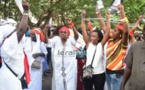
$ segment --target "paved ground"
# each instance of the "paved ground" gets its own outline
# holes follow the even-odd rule
[[[50,72],[47,77],[45,76],[43,76],[44,80],[42,86],[43,84],[42,89],[43,90],[51,90],[51,84],[52,74]]]

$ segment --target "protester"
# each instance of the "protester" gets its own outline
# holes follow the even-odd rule
[[[23,14],[20,15],[18,25],[17,22],[11,19],[0,21],[0,90],[42,90],[42,83],[43,79],[42,75],[48,76],[47,72],[52,73],[52,90],[121,90],[125,90],[127,86],[127,90],[145,90],[145,81],[144,77],[145,73],[145,62],[144,58],[145,52],[145,24],[143,29],[139,28],[139,24],[144,23],[143,15],[139,17],[137,21],[133,27],[129,29],[128,26],[128,20],[124,12],[124,6],[120,4],[124,0],[113,0],[111,6],[106,14],[106,20],[102,17],[100,8],[104,8],[102,0],[97,0],[97,8],[95,12],[99,23],[100,29],[94,29],[91,20],[97,20],[93,18],[89,19],[85,18],[87,12],[84,10],[81,15],[81,29],[77,31],[76,27],[80,25],[75,26],[71,18],[66,19],[69,25],[67,28],[64,24],[63,26],[59,26],[54,30],[52,30],[52,19],[54,15],[50,15],[46,17],[42,14],[42,24],[46,24],[43,19],[47,19],[51,18],[49,24],[44,27],[44,33],[38,28],[34,28],[30,30],[28,23],[28,18],[30,13],[29,4],[24,0],[14,0]],[[118,15],[120,12],[120,22],[115,26],[114,30],[110,30],[111,28],[110,13]],[[87,78],[83,77],[88,74],[82,71],[88,70],[91,77]],[[135,30],[140,29],[143,34],[135,34]],[[66,23],[62,13],[58,13],[62,14],[63,22]],[[90,69],[86,68],[92,65]],[[34,18],[33,14],[30,18]],[[85,20],[88,21],[87,26]],[[47,65],[51,65],[50,61],[52,62],[52,66]],[[22,1],[23,5],[20,5]],[[50,72],[50,67],[52,69]],[[68,14],[64,14],[65,16]]]
[[[45,28],[46,40],[47,42],[48,40],[48,44],[51,44],[54,49],[53,54],[54,52],[53,59],[53,75],[52,90],[76,90],[77,71],[77,64],[76,55],[74,49],[75,51],[75,45],[76,41],[78,38],[78,34],[76,29],[73,29],[74,35],[74,37],[69,37],[70,33],[69,29],[66,27],[64,26],[59,29],[59,36],[56,36],[51,39],[48,39],[48,37],[46,33],[48,32],[48,28]],[[70,21],[72,20],[70,19],[69,19]]]
[[[48,71],[46,71],[47,73],[51,72],[51,66],[52,68],[51,64],[52,58],[51,59],[52,53],[51,45],[49,44],[48,46],[46,43],[47,53],[48,51],[47,57]],[[54,35],[54,30],[51,29],[52,27],[53,26],[49,27],[49,32],[48,30],[47,36],[50,38],[54,38],[52,37],[56,35]]]
[[[145,42],[143,41],[137,41],[139,42],[135,42],[131,47],[125,60],[125,61],[127,65],[126,69],[125,70],[122,83],[121,88],[121,90],[125,90],[126,89],[124,89],[127,82],[129,80],[129,81],[128,84],[129,82],[128,88],[127,90],[145,90],[145,80],[144,76],[145,70],[144,63],[145,65],[144,61],[145,62],[144,58],[145,54],[144,50],[145,48]],[[145,37],[145,24],[143,30],[142,34],[143,32],[143,37]],[[128,79],[130,78],[130,80]]]
[[[17,28],[16,27],[16,32],[15,32],[10,36],[6,38],[1,48],[1,52],[2,62],[3,64],[0,70],[0,90],[22,90],[22,88],[27,88],[27,84],[31,83],[30,82],[29,71],[28,63],[26,55],[23,50],[24,46],[24,40],[25,42],[24,35],[27,30],[28,20],[28,14],[29,6],[27,2],[23,3],[24,11],[22,18]],[[25,71],[25,75],[24,73]],[[24,78],[25,76],[25,80]]]
[[[83,83],[81,78],[82,74],[82,69],[85,63],[86,59],[86,50],[84,41],[82,36],[82,32],[81,28],[78,29],[79,37],[76,44],[77,51],[76,52],[77,66],[77,73],[78,71],[77,76],[77,89],[75,90],[83,90],[83,86],[84,88]]]
[[[108,43],[106,51],[106,57],[107,61],[106,64],[106,81],[107,79],[108,90],[117,90],[121,89],[118,87],[120,87],[123,75],[124,69],[123,70],[124,66],[123,60],[124,58],[126,53],[128,42],[128,30],[127,19],[124,13],[124,9],[123,5],[119,5],[118,7],[120,11],[120,16],[123,21],[121,24],[117,24],[114,30],[112,37],[108,42]]]
[[[12,34],[10,33],[13,33],[16,28],[17,22],[16,21],[12,19],[8,19],[7,21],[4,21],[0,24],[3,26],[0,26],[0,49],[2,45],[5,38],[10,37],[8,36]],[[1,55],[0,56],[0,69],[2,65]]]
[[[103,65],[104,65],[103,62],[103,49],[104,45],[107,41],[109,39],[109,35],[110,29],[108,25],[111,25],[109,24],[108,23],[110,23],[109,16],[111,14],[107,13],[106,15],[107,23],[107,27],[109,28],[103,28],[105,29],[104,32],[105,30],[104,34],[104,38],[102,33],[101,30],[94,30],[91,34],[90,41],[88,36],[88,34],[87,36],[85,21],[84,22],[83,18],[85,18],[86,11],[84,11],[83,10],[81,18],[82,16],[82,18],[81,24],[83,37],[85,42],[86,42],[87,56],[86,65],[85,63],[84,67],[90,66],[93,58],[93,54],[94,56],[94,60],[92,65],[93,69],[93,77],[91,79],[85,80],[83,78],[84,89],[87,90],[93,90],[93,85],[95,88],[95,90],[102,90],[104,89],[105,77],[105,71]],[[97,15],[101,17],[101,15],[99,11],[98,13],[96,13]],[[96,49],[96,54],[95,52]]]
[[[40,39],[42,44],[44,42],[44,35],[41,28],[36,28],[36,27],[32,29],[31,29],[31,33],[35,33],[37,35],[38,34],[40,36]],[[44,76],[47,76],[47,73],[46,72],[48,71],[48,64],[46,60],[46,57],[43,58],[43,60],[42,60],[42,66],[43,66],[43,74]],[[46,48],[46,44],[40,46],[44,48],[44,45],[45,45]],[[45,49],[44,49],[44,53],[46,53]],[[44,80],[44,78],[41,79]],[[47,52],[49,52],[47,51]],[[42,49],[42,48],[41,48]],[[47,54],[48,54],[48,53]]]
[[[130,48],[131,44],[132,44],[137,40],[138,41],[140,37],[137,39],[137,36],[135,39],[134,31],[135,33],[135,29],[136,31],[138,27],[141,22],[141,21],[143,18],[142,14],[141,17],[140,15],[137,21],[133,27],[129,30],[129,37],[128,50]]]
[[[42,69],[43,69],[42,63],[45,59],[47,52],[46,48],[44,44],[40,39],[41,39],[40,36],[34,33],[31,33],[30,37],[32,38],[28,39],[26,48],[25,47],[26,53],[27,53],[29,54],[31,58],[29,58],[29,62],[31,63],[29,63],[31,66],[31,71],[30,73],[31,77],[31,81],[29,85],[28,86],[28,90],[42,90],[42,71],[43,73]],[[39,60],[39,63],[40,67],[38,68],[39,67],[32,65],[36,63],[36,61],[38,62]]]
[[[141,36],[138,34],[136,34],[135,37],[136,41],[141,41]]]

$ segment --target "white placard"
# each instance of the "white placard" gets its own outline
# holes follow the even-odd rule
[[[50,18],[49,23],[50,27],[52,24],[52,18]]]
[[[98,0],[97,3],[97,8],[99,9],[104,8],[103,1],[102,0]]]
[[[117,5],[121,4],[121,0],[115,0],[112,5],[115,6],[119,6]]]
[[[118,6],[120,3],[121,5],[121,0],[114,0],[114,1],[111,6],[108,10],[112,13],[119,13]]]
[[[15,0],[16,4],[18,7],[21,13],[23,14],[24,10],[22,6],[22,0]]]

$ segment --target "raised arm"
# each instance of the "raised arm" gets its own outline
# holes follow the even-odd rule
[[[138,28],[138,24],[139,25],[143,17],[141,16],[143,15],[141,15],[135,24],[129,31],[130,37],[130,41],[128,41],[133,43],[135,40],[134,34],[135,30],[139,29]]]
[[[86,31],[86,27],[85,22],[83,19],[85,18],[86,12],[87,11],[83,10],[81,16],[82,20],[81,21],[81,27],[84,40],[87,46],[89,42],[89,38],[88,35]]]
[[[68,20],[69,25],[71,25],[74,33],[74,37],[76,41],[78,38],[78,32],[75,26],[74,25],[74,24],[71,18],[66,19]]]
[[[106,14],[106,27],[107,25],[105,33],[101,42],[103,47],[107,41],[108,41],[110,33],[110,14],[109,10]]]
[[[43,41],[47,44],[49,39],[48,34],[48,30],[50,30],[50,26],[48,24],[46,25],[45,26],[44,31],[45,41]]]
[[[120,11],[120,18],[123,19],[123,26],[124,28],[122,37],[122,41],[124,45],[127,45],[128,43],[128,29],[129,31],[128,25],[128,21],[125,15],[124,10],[124,6],[120,4],[118,7]]]
[[[27,30],[28,20],[28,16],[29,6],[28,2],[23,2],[24,14],[23,12],[22,18],[17,28],[17,32],[18,42],[20,42],[23,36]]]
[[[102,20],[104,19],[99,19],[99,22],[101,30],[105,31],[104,32],[105,34],[106,30],[106,26],[104,21]],[[97,18],[102,18],[102,16],[100,10],[96,8],[96,12]]]
[[[133,34],[134,33],[141,21],[143,17],[142,15],[141,15],[135,24],[130,30],[132,30]]]
[[[90,29],[90,33],[94,32],[93,31],[93,27],[92,24],[90,20],[88,20],[88,28]]]
[[[121,3],[118,7],[118,8],[120,12],[120,19],[125,19],[126,17],[125,13],[124,12],[124,7]]]
[[[137,26],[137,30],[142,31],[143,29],[139,26]]]

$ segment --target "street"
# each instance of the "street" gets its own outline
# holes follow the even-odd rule
[[[47,76],[43,76],[44,80],[43,82],[42,80],[43,85],[42,83],[42,90],[51,90],[51,84],[52,76],[52,72],[47,74],[49,75],[46,77]]]

